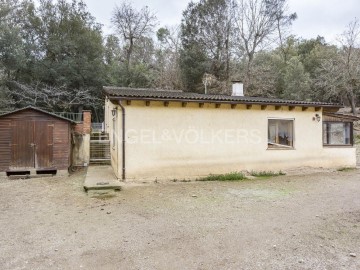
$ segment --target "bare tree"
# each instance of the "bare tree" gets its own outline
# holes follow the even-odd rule
[[[158,42],[157,46],[156,61],[157,78],[155,82],[156,87],[166,89],[182,89],[182,84],[180,66],[180,48],[181,44],[180,37],[180,30],[179,26],[174,26],[172,27],[161,27],[157,32],[157,36]]]
[[[290,30],[289,32],[289,27],[292,23],[293,21],[297,19],[297,15],[298,14],[294,13],[289,14],[289,8],[286,2],[287,1],[278,1],[279,6],[278,11],[276,14],[276,23],[278,38],[279,47],[283,60],[285,64],[287,63],[289,59],[289,55],[291,48],[291,47],[288,41],[291,36],[292,36]]]
[[[115,25],[117,33],[121,36],[126,45],[126,66],[129,71],[130,66],[131,58],[134,48],[134,43],[138,40],[149,35],[153,30],[157,22],[155,14],[151,12],[147,6],[143,7],[140,11],[136,10],[129,2],[124,2],[119,6],[115,7],[111,21]]]
[[[352,112],[355,113],[356,101],[357,96],[360,92],[360,25],[358,19],[356,19],[350,23],[340,39],[342,46],[342,50],[340,60],[340,65],[342,68],[344,75],[344,87],[347,97],[352,108]]]
[[[238,14],[237,26],[239,30],[239,41],[241,50],[243,51],[247,58],[244,82],[248,87],[251,83],[251,68],[254,58],[254,56],[257,50],[268,45],[275,40],[274,35],[278,31],[279,31],[297,17],[294,15],[286,15],[286,4],[287,0],[239,0],[238,7]]]
[[[350,23],[344,33],[341,35],[340,42],[342,46],[336,57],[332,59],[323,61],[320,68],[317,71],[317,75],[315,79],[315,85],[324,92],[324,96],[329,99],[333,98],[340,99],[346,99],[350,105],[354,114],[356,111],[356,103],[357,99],[360,94],[360,26],[359,21],[356,19]]]
[[[101,106],[102,100],[94,96],[89,89],[78,89],[75,91],[64,86],[51,86],[38,83],[31,86],[22,84],[11,80],[8,85],[7,95],[11,96],[11,99],[16,107],[32,105],[46,109],[50,111],[58,110],[67,111],[72,111],[74,107],[85,105],[92,107],[96,107]]]

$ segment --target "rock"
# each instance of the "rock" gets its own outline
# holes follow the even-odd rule
[[[199,197],[197,195],[193,194],[192,197],[197,198],[195,197]]]
[[[107,214],[111,214],[111,212],[107,212]]]
[[[55,249],[55,251],[58,251],[58,249]]]
[[[273,244],[273,248],[276,248],[278,246],[274,245]]]
[[[349,255],[352,257],[356,257],[357,256],[356,253],[350,253]]]
[[[301,259],[297,261],[300,263],[304,263],[304,261],[305,260]]]

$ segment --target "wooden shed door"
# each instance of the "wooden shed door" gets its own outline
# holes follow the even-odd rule
[[[48,168],[52,166],[53,160],[53,128],[54,126],[52,122],[44,121],[31,122],[19,121],[14,121],[12,127],[12,166],[20,168]]]
[[[12,167],[23,168],[34,168],[34,147],[33,143],[34,141],[33,122],[15,121],[12,124],[12,150],[11,163]]]
[[[40,121],[42,122],[35,122],[34,142],[35,146],[35,168],[48,168],[52,166],[53,160],[53,128],[54,126],[52,122]]]

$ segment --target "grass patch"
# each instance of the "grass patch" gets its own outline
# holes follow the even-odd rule
[[[176,179],[173,179],[172,182],[191,182],[191,180],[189,179],[184,179],[180,180]]]
[[[337,169],[337,171],[344,172],[346,172],[356,170],[356,168],[352,167],[345,167]]]
[[[247,179],[245,175],[243,173],[237,172],[230,172],[232,173],[222,174],[211,174],[208,176],[201,178],[197,179],[197,181],[236,181],[245,180]]]
[[[256,177],[260,177],[265,178],[278,176],[285,175],[285,173],[281,171],[277,172],[269,171],[253,171],[249,174],[252,176]]]

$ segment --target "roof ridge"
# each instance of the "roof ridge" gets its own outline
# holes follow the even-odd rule
[[[103,89],[109,88],[110,89],[128,90],[141,91],[150,91],[167,92],[177,92],[184,93],[184,91],[182,90],[173,89],[169,89],[151,88],[139,88],[121,87],[103,86]]]
[[[5,113],[0,115],[0,117],[6,116],[11,114],[23,111],[27,109],[33,109],[33,110],[41,112],[52,116],[58,118],[72,123],[76,123],[77,122],[70,119],[66,118],[51,112],[49,112],[45,110],[35,107],[31,105],[28,105],[28,106],[18,109],[8,112]]]

